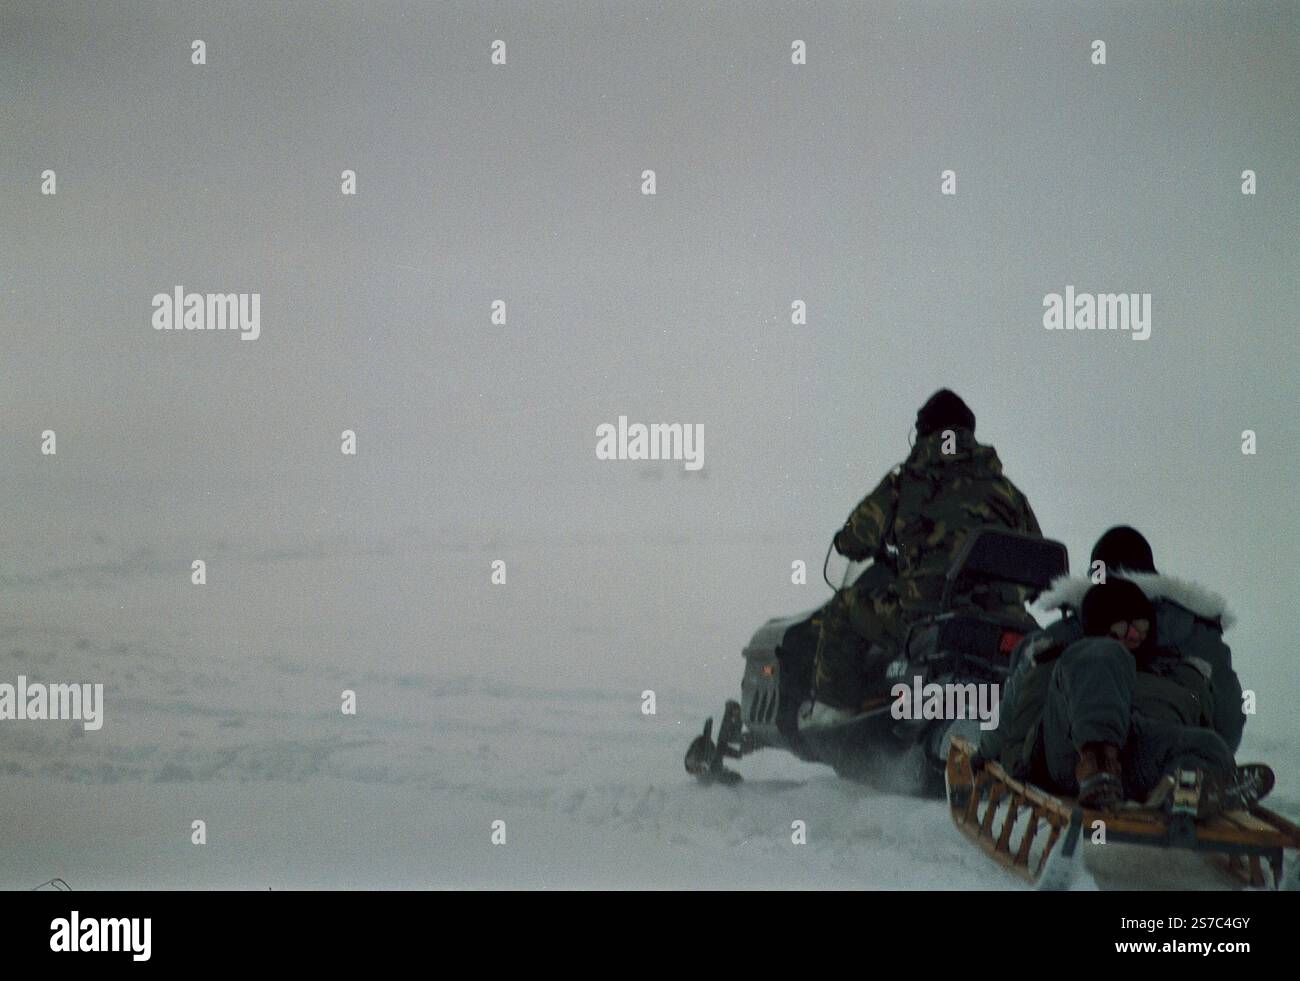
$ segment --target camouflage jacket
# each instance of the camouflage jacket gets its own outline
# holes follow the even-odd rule
[[[851,514],[840,537],[847,554],[856,553],[864,557],[885,557],[897,572],[893,587],[903,608],[931,605],[942,595],[946,572],[969,531],[984,524],[1040,535],[1040,528],[1026,497],[1004,476],[995,448],[977,443],[970,429],[954,429],[954,452],[945,455],[943,433],[936,433],[918,440],[907,460],[891,471]],[[1005,603],[1019,606],[1024,594],[1016,590],[1016,597],[1006,596]]]

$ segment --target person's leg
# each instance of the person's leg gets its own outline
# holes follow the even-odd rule
[[[815,661],[814,697],[817,702],[839,709],[856,710],[861,706],[865,691],[862,670],[862,656],[866,644],[857,634],[852,623],[853,594],[851,590],[840,590],[824,610],[821,619],[821,629]]]
[[[1155,788],[1162,777],[1180,768],[1193,768],[1223,780],[1231,779],[1236,769],[1233,754],[1221,737],[1211,729],[1184,725],[1174,722],[1151,719],[1135,714],[1132,719],[1129,741],[1123,753],[1126,792],[1134,799],[1145,799]]]
[[[861,640],[860,652],[861,658],[860,669],[867,696],[879,695],[885,686],[885,673],[889,664],[898,656],[904,642],[908,621],[897,596],[890,588],[887,587],[857,592],[851,605],[850,616],[853,630]]]
[[[1061,655],[1054,667],[1044,706],[1041,735],[1045,767],[1055,789],[1068,793],[1078,792],[1075,771],[1082,747],[1089,744],[1111,744],[1119,747],[1126,743],[1130,725],[1132,692],[1135,675],[1135,660],[1122,645],[1108,638],[1087,638],[1072,645]]]

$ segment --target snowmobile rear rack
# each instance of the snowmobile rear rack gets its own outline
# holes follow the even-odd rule
[[[1113,813],[1084,809],[1071,798],[1058,796],[1010,776],[998,763],[988,762],[979,774],[973,774],[970,763],[973,748],[969,741],[955,736],[950,744],[946,773],[947,794],[952,818],[958,829],[998,863],[1031,883],[1038,884],[1055,853],[1071,861],[1084,828],[1103,821],[1107,841],[1217,853],[1225,856],[1228,872],[1251,887],[1279,889],[1283,881],[1284,849],[1300,849],[1300,827],[1263,806],[1225,813],[1198,823],[1180,809],[1171,814],[1133,804]]]
[[[1057,577],[1068,572],[1068,552],[1063,544],[1055,540],[994,526],[978,526],[968,534],[947,570],[940,608],[943,612],[951,609],[952,600],[960,585],[969,581],[1010,583],[1030,587],[1034,598]]]

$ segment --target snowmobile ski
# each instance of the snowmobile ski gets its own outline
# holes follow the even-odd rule
[[[705,784],[720,783],[724,785],[733,785],[743,780],[739,773],[725,767],[724,759],[729,757],[738,759],[753,749],[743,730],[740,703],[730,699],[725,706],[716,744],[712,737],[713,717],[707,720],[702,734],[691,743],[685,758],[685,770]]]

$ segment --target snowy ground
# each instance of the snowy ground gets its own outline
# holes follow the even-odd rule
[[[789,584],[789,560],[820,561],[778,542],[510,543],[507,585],[491,586],[485,549],[416,534],[360,547],[339,542],[207,547],[209,585],[189,585],[189,552],[170,543],[9,543],[0,557],[0,681],[104,682],[107,723],[96,733],[70,722],[5,722],[0,727],[0,888],[27,888],[59,875],[75,888],[508,887],[605,887],[1020,888],[952,829],[944,805],[845,785],[827,770],[772,753],[745,762],[746,784],[734,789],[697,787],[683,772],[680,757],[701,721],[738,691],[741,645],[765,617],[812,607],[825,587]],[[1088,857],[1097,882],[1116,888],[1222,887],[1224,882],[1198,862],[1180,862],[1177,874],[1121,845]],[[1269,760],[1279,772],[1274,806],[1300,818],[1300,735],[1276,712],[1251,721],[1241,756]],[[1297,678],[1234,646],[1245,684],[1295,699]],[[358,716],[340,713],[340,691],[357,691]],[[208,845],[189,843],[194,819],[207,822]],[[657,715],[639,712],[645,689],[656,692]],[[808,844],[790,842],[795,820],[807,822]],[[506,822],[506,845],[489,841],[496,820]]]

